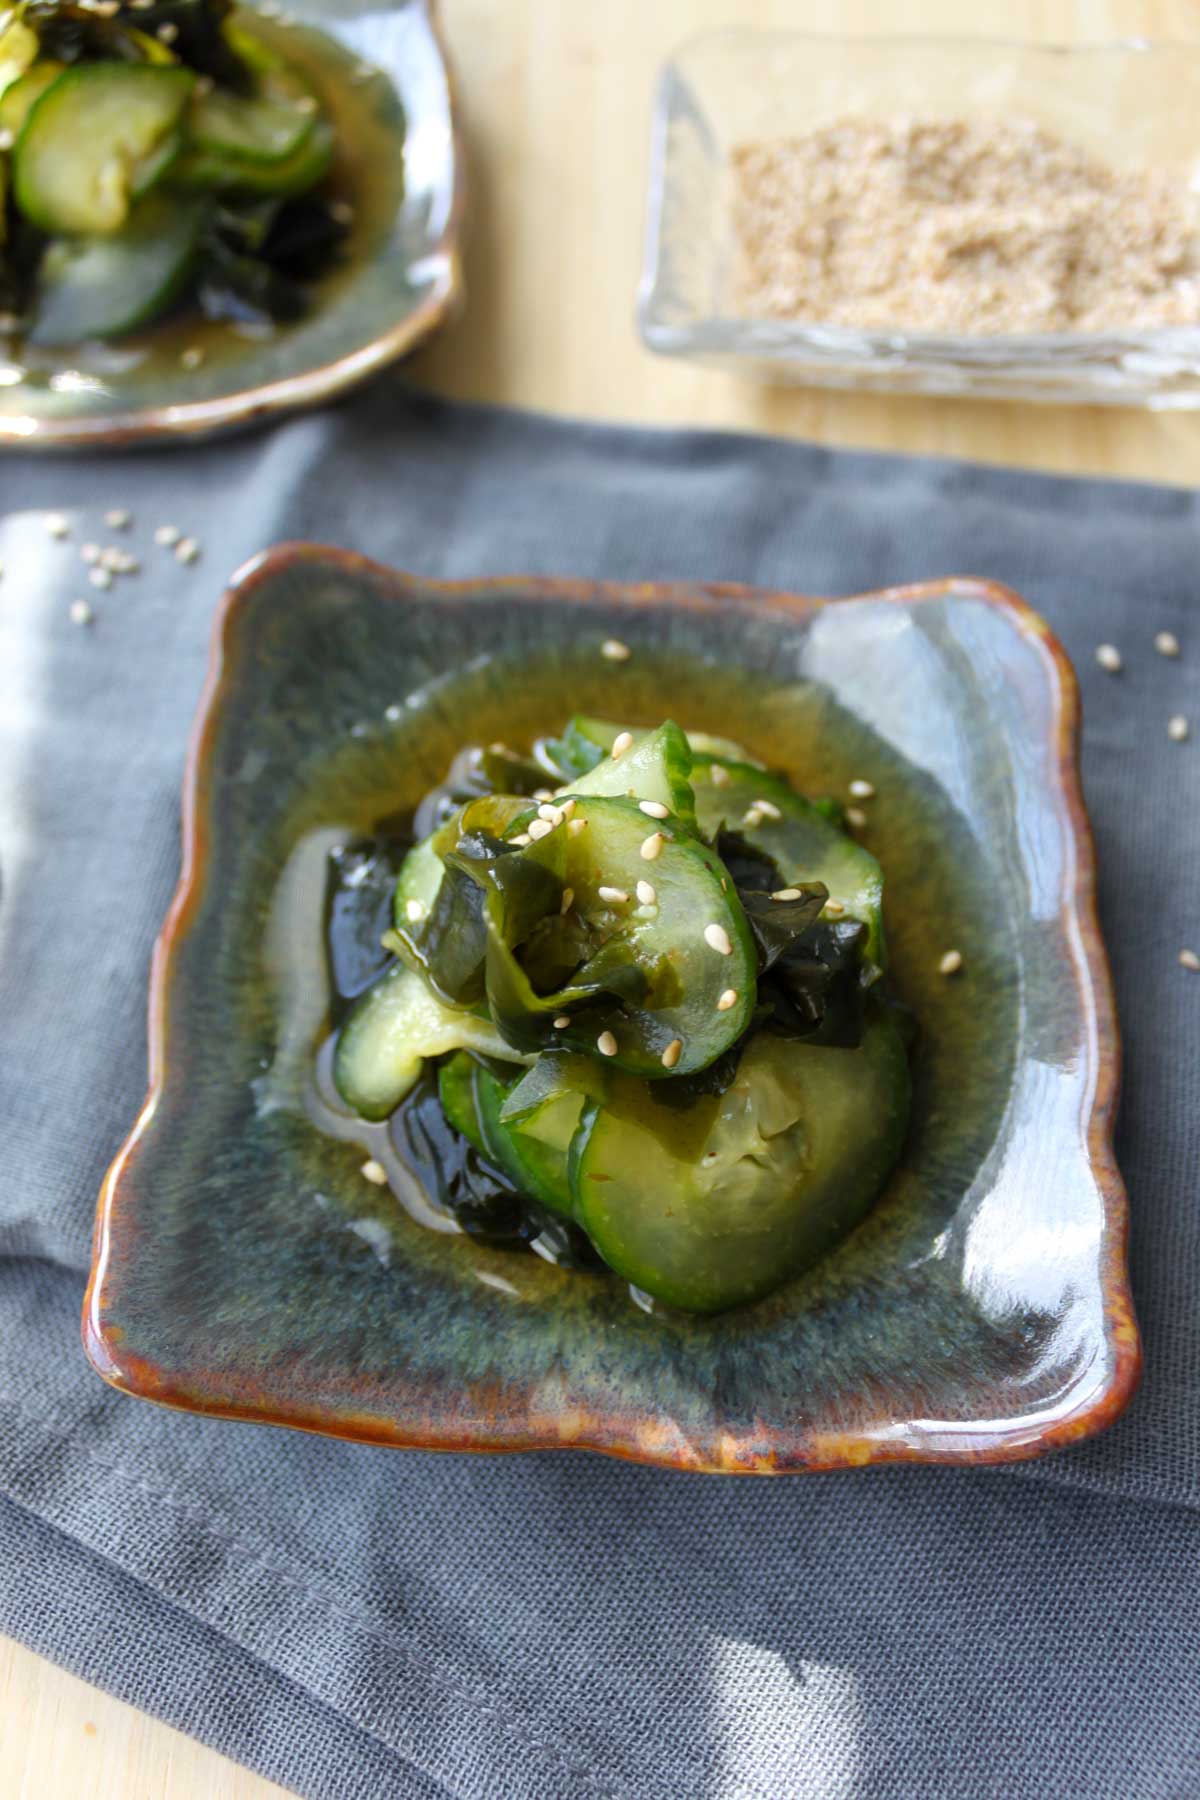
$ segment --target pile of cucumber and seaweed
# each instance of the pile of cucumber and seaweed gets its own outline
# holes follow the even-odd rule
[[[715,1312],[762,1297],[817,1258],[865,1214],[896,1163],[906,1130],[910,1093],[907,1016],[886,996],[881,867],[848,833],[837,802],[808,800],[736,744],[664,724],[651,731],[580,717],[525,756],[500,745],[466,750],[418,810],[406,853],[383,837],[346,846],[332,861],[325,924],[338,1020],[332,1071],[342,1102],[367,1121],[387,1120],[399,1156],[467,1230],[496,1242],[526,1241],[558,1261],[608,1264],[641,1294],[689,1311]],[[390,918],[380,947],[378,905]]]
[[[27,0],[0,13],[0,308],[29,345],[51,348],[122,336],[188,303],[209,317],[261,327],[300,316],[308,303],[307,284],[328,265],[345,233],[345,205],[324,192],[335,149],[333,126],[303,72],[232,17],[229,0]]]

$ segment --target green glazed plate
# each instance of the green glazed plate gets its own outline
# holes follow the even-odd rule
[[[438,586],[341,552],[304,545],[276,549],[242,571],[224,605],[186,779],[184,873],[153,962],[150,1098],[102,1193],[83,1337],[96,1369],[123,1390],[183,1408],[397,1445],[478,1450],[584,1447],[666,1466],[721,1472],[782,1472],[892,1461],[995,1462],[1044,1452],[1103,1429],[1135,1388],[1140,1358],[1125,1269],[1126,1199],[1110,1146],[1119,1054],[1109,978],[1094,912],[1092,850],[1075,771],[1078,708],[1073,672],[1047,628],[1016,596],[982,581],[952,580],[833,602],[727,588],[604,585],[535,579]],[[856,776],[876,786],[863,836],[887,870],[887,925],[897,988],[919,1018],[913,1130],[901,1165],[873,1214],[823,1263],[759,1305],[710,1319],[640,1310],[616,1276],[573,1272],[424,1226],[361,1175],[365,1149],[313,1124],[313,1048],[323,1028],[322,873],[328,845],[416,802],[465,740],[526,740],[577,710],[650,723],[664,716],[739,739],[810,792],[844,793]],[[610,636],[631,647],[624,663],[601,655]],[[949,948],[964,958],[957,976],[937,972]]]
[[[0,446],[26,450],[196,439],[329,400],[405,355],[441,324],[462,296],[460,242],[463,207],[463,151],[452,82],[433,0],[289,0],[286,24],[280,8],[239,10],[237,23],[296,61],[322,99],[338,136],[330,187],[353,208],[343,255],[336,269],[316,285],[307,317],[264,337],[203,320],[194,306],[127,339],[38,353],[0,335]]]

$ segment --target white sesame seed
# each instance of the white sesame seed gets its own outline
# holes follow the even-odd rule
[[[670,809],[665,805],[659,802],[647,800],[638,801],[639,810],[649,817],[657,819],[664,819],[670,816]]]
[[[1177,637],[1172,632],[1164,630],[1157,633],[1154,639],[1154,647],[1160,655],[1170,658],[1178,657],[1180,653],[1180,645]]]
[[[848,824],[855,828],[861,829],[868,824],[868,815],[860,808],[851,806],[845,809],[845,817]]]
[[[509,754],[508,746],[502,741],[497,740],[489,744],[488,748],[491,753],[498,755],[505,755]]]
[[[631,733],[626,730],[617,735],[612,746],[611,755],[613,760],[617,760],[632,747],[634,741]]]
[[[80,549],[80,557],[84,564],[89,566],[99,561],[101,556],[101,548],[94,543],[88,542],[82,545]]]
[[[605,885],[600,885],[597,890],[598,898],[607,904],[626,904],[630,897],[626,891],[617,887]]]
[[[570,1015],[564,1014],[560,1014],[555,1017],[553,1021],[554,1028],[560,1030],[567,1028],[571,1022]]]
[[[560,906],[560,913],[563,917],[569,912],[574,902],[575,897],[573,888],[568,886],[564,887]]]
[[[561,809],[549,802],[543,802],[538,808],[538,815],[540,819],[549,823],[552,828],[562,824],[565,815]]]
[[[829,899],[826,902],[823,910],[831,916],[841,916],[845,911],[845,905],[841,902],[834,899]]]
[[[538,817],[531,821],[528,826],[528,833],[531,840],[536,842],[550,835],[554,828],[548,820]]]
[[[160,25],[156,28],[156,35],[159,41],[166,45],[173,43],[178,38],[178,26],[169,21]]]
[[[643,860],[652,861],[658,858],[665,840],[662,832],[655,832],[642,841],[640,848],[640,855]]]
[[[582,831],[586,829],[587,823],[587,819],[573,819],[568,820],[567,828],[568,834],[573,837],[578,836]]]
[[[57,540],[65,539],[69,533],[69,522],[63,513],[49,513],[44,516],[43,522],[44,528],[49,536]]]
[[[71,603],[69,610],[69,616],[72,623],[78,626],[85,626],[91,623],[94,616],[92,606],[85,600],[79,599]]]
[[[117,565],[118,572],[125,574],[139,572],[141,568],[141,563],[138,557],[130,553],[122,551],[119,554],[119,561]]]
[[[102,548],[98,559],[100,566],[112,572],[116,572],[120,570],[123,559],[123,552],[114,546]]]
[[[763,823],[765,815],[756,805],[752,805],[743,815],[742,824],[749,829],[755,829]]]
[[[15,141],[15,137],[13,131],[9,128],[0,128],[0,153],[4,153],[11,150]]]
[[[509,841],[513,844],[519,847],[527,847],[533,840],[528,832],[516,835]]]
[[[1190,734],[1190,728],[1187,719],[1181,715],[1175,715],[1169,720],[1167,728],[1169,738],[1173,741],[1178,742],[1186,741]]]
[[[789,902],[801,898],[802,890],[794,886],[771,892],[770,899],[779,902]]]
[[[132,521],[132,514],[127,508],[115,508],[107,511],[104,515],[104,522],[107,527],[112,529],[123,530],[128,528]]]
[[[365,1179],[375,1185],[382,1186],[387,1184],[388,1179],[386,1171],[382,1165],[375,1159],[369,1159],[361,1165],[360,1172]]]
[[[655,905],[657,898],[656,890],[651,883],[643,879],[639,879],[636,885],[636,892],[639,902],[644,905]]]
[[[353,223],[356,216],[355,207],[345,199],[339,198],[329,201],[327,210],[330,216],[336,222],[343,225],[349,225]]]
[[[607,1030],[598,1035],[597,1042],[597,1048],[602,1055],[608,1057],[614,1056],[617,1052],[618,1047],[616,1038],[611,1031]]]
[[[178,544],[182,534],[177,526],[170,524],[164,524],[155,529],[154,536],[154,541],[159,547],[171,548]]]
[[[200,547],[196,539],[192,537],[184,537],[176,544],[174,553],[179,563],[190,564],[196,561],[200,554]]]
[[[417,923],[424,919],[426,910],[421,901],[415,898],[409,898],[405,904],[405,912],[407,920],[412,923]]]
[[[764,817],[773,822],[778,821],[782,818],[782,812],[776,804],[767,799],[759,798],[752,803],[755,810]]]
[[[1120,653],[1116,647],[1110,644],[1104,643],[1096,647],[1095,658],[1100,667],[1110,673],[1116,673],[1121,671],[1123,665]]]
[[[103,590],[111,588],[113,580],[112,573],[106,568],[99,566],[94,566],[89,571],[89,580],[93,586]]]
[[[723,1012],[731,1009],[737,1004],[739,997],[738,990],[730,988],[723,991],[716,1003],[717,1010]]]
[[[318,103],[315,96],[306,94],[299,97],[295,102],[296,109],[305,114],[312,114],[317,111]]]
[[[543,787],[533,791],[532,798],[542,803],[548,803],[554,799],[553,790]]]
[[[852,780],[847,788],[851,796],[857,799],[870,799],[875,797],[876,789],[870,781],[860,778]]]
[[[1200,971],[1200,956],[1194,950],[1184,949],[1179,952],[1178,961],[1185,968],[1194,972]]]
[[[576,798],[572,796],[563,801],[559,810],[560,810],[564,818],[569,819],[574,812],[577,803]]]
[[[939,972],[943,975],[948,976],[958,973],[962,969],[963,963],[962,953],[953,948],[942,955],[938,965]]]
[[[710,779],[713,786],[724,787],[729,786],[732,778],[727,768],[718,763],[710,764]]]
[[[664,1067],[672,1070],[678,1063],[684,1047],[681,1039],[675,1038],[662,1052],[661,1060]]]
[[[613,638],[604,641],[601,647],[601,655],[610,661],[619,662],[627,661],[631,655],[629,647],[621,641]]]
[[[714,922],[705,926],[703,936],[707,945],[714,950],[724,956],[732,955],[732,944],[726,930],[721,924]]]
[[[203,345],[193,344],[184,348],[180,355],[180,366],[186,370],[194,370],[200,367],[205,361],[207,352]]]

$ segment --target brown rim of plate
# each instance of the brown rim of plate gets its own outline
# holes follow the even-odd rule
[[[137,1121],[106,1175],[96,1213],[91,1272],[82,1307],[84,1352],[103,1379],[122,1391],[194,1412],[303,1429],[352,1441],[482,1453],[544,1449],[591,1449],[636,1462],[714,1473],[824,1472],[889,1462],[988,1465],[1028,1459],[1099,1434],[1120,1417],[1137,1389],[1143,1354],[1126,1270],[1130,1207],[1111,1144],[1120,1087],[1120,1046],[1111,973],[1096,914],[1094,845],[1078,776],[1080,705],[1076,674],[1060,641],[1043,619],[1013,590],[985,578],[955,577],[839,597],[809,597],[731,583],[615,583],[533,576],[440,582],[413,577],[352,551],[291,541],[253,557],[235,573],[215,615],[208,671],[189,742],[183,785],[182,871],[175,894],[154,946],[149,997],[149,1090]],[[1058,775],[1056,795],[1074,845],[1074,889],[1063,907],[1073,925],[1074,969],[1096,1075],[1084,1143],[1104,1205],[1100,1266],[1110,1378],[1071,1412],[1046,1424],[1029,1417],[987,1431],[972,1427],[970,1446],[934,1446],[917,1430],[900,1437],[797,1429],[782,1458],[733,1440],[716,1439],[710,1457],[668,1441],[653,1450],[601,1415],[578,1412],[566,1442],[551,1416],[500,1429],[484,1443],[446,1430],[400,1430],[372,1415],[343,1412],[335,1424],[314,1407],[201,1404],[155,1365],[104,1335],[102,1299],[122,1174],[135,1159],[165,1083],[168,978],[174,947],[185,935],[198,899],[207,856],[206,771],[222,708],[228,630],[238,608],[259,586],[298,562],[332,562],[386,585],[399,600],[518,593],[529,600],[612,605],[752,600],[794,616],[864,598],[910,606],[956,594],[996,607],[1040,654],[1055,697],[1053,739]]]
[[[463,297],[463,267],[460,243],[466,202],[465,149],[456,78],[440,16],[439,0],[415,0],[424,13],[446,74],[452,137],[453,193],[444,231],[425,256],[442,258],[446,268],[432,294],[418,309],[382,335],[329,363],[233,394],[208,400],[178,401],[88,418],[50,418],[36,421],[34,430],[25,435],[17,428],[25,421],[0,418],[0,450],[86,449],[90,447],[124,448],[158,440],[198,439],[247,428],[278,415],[328,402],[377,374],[412,351],[446,321]]]

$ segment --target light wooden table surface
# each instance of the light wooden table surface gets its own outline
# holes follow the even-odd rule
[[[732,22],[858,31],[963,32],[1068,40],[1129,35],[1198,37],[1200,12],[1192,0],[998,0],[973,11],[954,0],[511,0],[442,0],[466,117],[473,195],[467,312],[413,367],[416,378],[448,394],[598,418],[744,428],[827,442],[1200,484],[1200,417],[874,398],[755,388],[728,376],[650,357],[636,338],[631,320],[640,251],[650,90],[658,63],[688,35]],[[261,1800],[281,1790],[12,1644],[0,1642],[0,1800]]]

